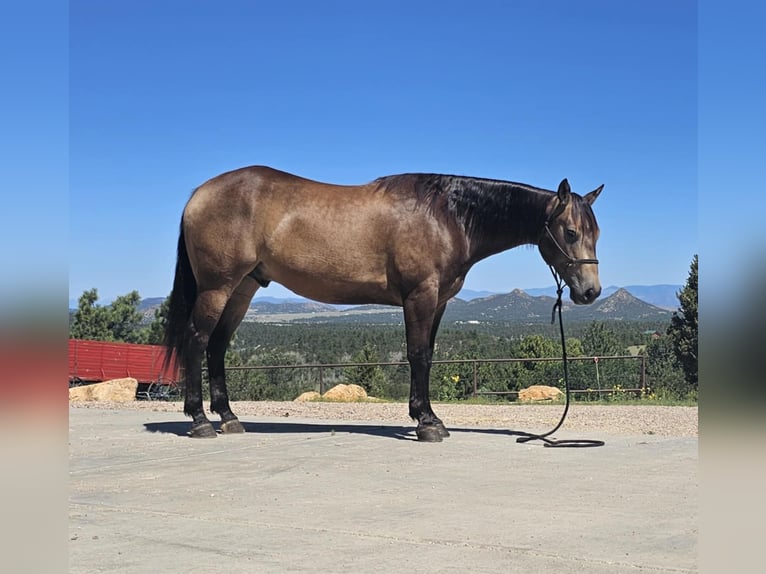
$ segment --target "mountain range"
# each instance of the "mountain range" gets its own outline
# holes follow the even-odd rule
[[[472,323],[495,322],[538,323],[550,321],[556,297],[545,295],[533,295],[519,289],[506,294],[493,294],[469,299],[455,298],[448,303],[443,322],[448,323]],[[297,299],[280,302],[255,299],[243,321],[262,322],[347,322],[385,324],[402,322],[401,308],[381,305],[345,306],[330,305]],[[596,320],[635,321],[668,321],[673,311],[646,302],[633,295],[626,288],[617,288],[605,297],[601,296],[594,304],[587,306],[576,306],[566,299],[563,303],[562,312],[567,321],[586,322]]]
[[[637,298],[652,305],[673,311],[677,309],[679,305],[677,294],[683,287],[682,285],[662,284],[648,286],[644,285],[633,285],[621,287],[613,286],[602,288],[601,299],[608,297],[622,288]],[[535,288],[524,290],[530,295],[546,295],[554,297],[556,290],[554,286],[543,288]]]
[[[508,293],[500,294],[483,291],[464,290],[449,302],[443,321],[449,323],[513,322],[529,324],[550,321],[555,298],[555,287],[536,289],[516,289]],[[678,304],[677,294],[683,286],[677,285],[655,285],[651,286],[605,287],[599,299],[591,305],[577,306],[570,302],[565,291],[562,313],[567,320],[576,322],[599,320],[632,321],[668,321]],[[244,319],[251,322],[347,322],[385,324],[402,322],[401,308],[381,305],[369,305],[357,306],[324,304],[301,298],[284,299],[265,296],[254,299]],[[138,308],[149,322],[154,318],[154,312],[163,301],[162,297],[143,298]]]
[[[524,323],[550,322],[556,297],[547,295],[532,295],[522,290],[517,289],[508,294],[494,295],[469,301],[453,300],[447,308],[444,320],[456,322],[478,322],[508,321]],[[606,296],[602,296],[591,305],[575,305],[567,299],[563,299],[562,314],[568,321],[576,322],[600,320],[631,321],[651,321],[668,319],[673,315],[671,311],[641,300],[622,287]]]

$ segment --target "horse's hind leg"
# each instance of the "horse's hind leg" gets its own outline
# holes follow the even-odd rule
[[[188,357],[185,363],[186,375],[184,413],[192,418],[192,425],[189,435],[196,438],[216,437],[216,432],[212,425],[205,415],[202,400],[202,388],[201,384],[202,374],[202,358],[208,348],[210,340],[229,298],[230,291],[225,288],[201,290],[195,302],[190,323],[186,329],[190,330],[188,338],[189,342]]]
[[[207,358],[211,400],[210,407],[212,411],[220,415],[222,420],[221,429],[222,433],[239,433],[244,432],[244,428],[231,410],[225,379],[225,354],[232,336],[245,314],[252,298],[258,288],[256,281],[250,277],[245,277],[242,282],[232,294],[226,305],[217,325],[210,338],[207,349]]]

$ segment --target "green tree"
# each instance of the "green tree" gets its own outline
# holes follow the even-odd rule
[[[695,254],[691,263],[688,279],[684,287],[678,294],[680,305],[679,310],[673,314],[667,332],[676,356],[683,370],[686,382],[693,389],[697,389],[698,385],[698,256]]]
[[[593,321],[588,326],[582,339],[582,349],[585,355],[596,356],[611,356],[620,354],[621,351],[618,336],[601,321]]]
[[[138,291],[135,290],[125,295],[119,296],[107,307],[110,321],[109,326],[114,338],[113,340],[134,343],[141,343],[146,341],[145,329],[141,327],[143,316],[138,310],[141,299]]]
[[[302,369],[281,368],[275,369],[252,371],[233,371],[227,373],[227,379],[233,385],[238,385],[247,394],[241,395],[237,394],[229,396],[234,400],[292,400],[304,391],[313,389],[313,383],[307,379],[311,373]],[[252,355],[246,365],[298,365],[300,361],[294,352],[285,352],[275,348],[264,350]],[[227,359],[234,356],[235,351],[229,351],[227,355]],[[240,377],[240,383],[235,382],[235,377]],[[237,363],[226,363],[233,366]]]
[[[558,351],[553,340],[541,335],[530,335],[523,338],[518,345],[516,351],[516,356],[520,358],[540,358],[553,357],[557,355]]]
[[[675,354],[669,337],[665,335],[657,338],[648,343],[646,349],[646,372],[649,389],[649,394],[664,398],[685,398],[688,394],[689,389],[685,382],[684,374]]]
[[[82,293],[78,301],[78,309],[75,311],[74,316],[70,329],[70,337],[77,339],[110,341],[114,339],[109,327],[109,312],[105,307],[97,305],[98,297],[97,288],[93,288]]]
[[[585,354],[583,347],[582,341],[577,338],[571,337],[566,339],[567,357],[577,357],[584,356]]]
[[[594,363],[582,361],[572,361],[571,358],[586,356],[582,341],[578,338],[571,337],[566,339],[567,355],[570,360],[568,366],[570,388],[581,390],[597,386],[595,379],[595,370]],[[562,378],[563,378],[563,363],[556,363]]]
[[[165,330],[167,324],[169,305],[169,297],[166,298],[155,312],[153,321],[149,326],[145,333],[146,342],[149,344],[159,345],[163,343]]]
[[[509,386],[510,390],[519,390],[536,384],[554,386],[558,386],[560,382],[560,364],[556,362],[525,361],[521,363],[514,363],[510,366],[509,371],[511,382]],[[560,350],[552,339],[539,334],[527,335],[513,347],[512,356],[519,358],[528,358],[532,359],[556,357],[560,355]]]
[[[595,389],[616,388],[636,388],[638,372],[625,361],[619,360],[602,360],[598,364],[592,363],[582,365],[578,370],[578,385],[584,385],[588,388]],[[587,327],[582,339],[582,345],[585,356],[604,357],[620,355],[625,353],[625,348],[621,345],[620,338],[615,332],[602,321],[593,321]],[[579,379],[580,373],[585,378]]]
[[[367,393],[371,396],[379,397],[383,394],[385,385],[387,381],[385,374],[379,365],[373,365],[361,364],[348,367],[344,369],[344,378],[348,383],[358,385],[364,388]],[[379,355],[373,346],[367,341],[361,350],[353,357],[352,362],[357,363],[373,363],[380,362]]]
[[[80,339],[138,343],[146,341],[146,330],[141,327],[142,315],[138,311],[140,296],[136,290],[125,295],[117,297],[110,305],[104,306],[97,305],[98,297],[98,289],[94,288],[83,293],[78,301],[78,308],[74,315],[73,321],[70,329],[70,337]]]

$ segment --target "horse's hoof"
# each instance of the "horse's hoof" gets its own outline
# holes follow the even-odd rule
[[[210,422],[206,422],[195,425],[194,424],[188,434],[191,438],[215,438],[217,435],[215,430],[213,426]]]
[[[419,425],[416,429],[416,434],[419,442],[440,442],[443,440],[443,436],[437,425]]]
[[[449,432],[441,422],[438,422],[433,425],[437,430],[442,438],[446,438],[450,436]]]
[[[238,419],[235,418],[227,421],[222,422],[220,428],[222,433],[227,434],[244,433],[245,429]]]

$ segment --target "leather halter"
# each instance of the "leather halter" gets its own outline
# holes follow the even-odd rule
[[[544,226],[544,233],[547,234],[555,246],[567,260],[566,266],[569,267],[578,264],[597,264],[599,263],[598,259],[576,259],[572,257],[563,249],[550,230],[550,225],[564,210],[565,206],[560,203],[557,206],[551,213],[546,220]]]

